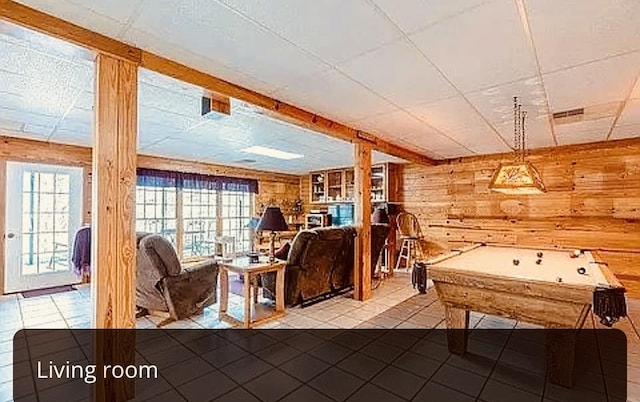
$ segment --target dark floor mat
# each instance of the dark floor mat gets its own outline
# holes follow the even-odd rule
[[[64,285],[62,286],[52,287],[43,289],[39,289],[22,292],[22,296],[25,298],[37,297],[38,296],[48,295],[65,292],[70,291],[74,291],[77,289],[71,285]]]

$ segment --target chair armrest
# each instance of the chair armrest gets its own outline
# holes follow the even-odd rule
[[[183,269],[179,275],[165,277],[162,281],[163,292],[169,308],[169,312],[172,317],[179,320],[201,312],[203,308],[216,302],[217,300],[217,286],[219,267],[215,261],[210,260],[198,263]]]

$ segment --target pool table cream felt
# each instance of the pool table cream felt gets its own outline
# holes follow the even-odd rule
[[[607,287],[611,286],[601,268],[589,251],[584,252],[575,258],[569,257],[573,250],[555,250],[501,246],[493,246],[475,245],[463,250],[457,251],[437,259],[430,261],[430,269],[432,273],[439,268],[455,271],[465,272],[469,274],[494,275],[515,280],[530,281],[536,281],[569,285],[586,286],[595,289],[596,286]],[[541,265],[536,264],[537,252],[543,252]],[[579,267],[584,267],[587,273],[583,275],[577,272]],[[514,258],[520,261],[518,265],[513,264]],[[557,279],[561,277],[561,283]]]

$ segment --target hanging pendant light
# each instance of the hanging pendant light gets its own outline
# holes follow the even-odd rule
[[[494,173],[489,188],[493,191],[512,195],[525,194],[539,194],[547,192],[539,173],[531,163],[525,160],[526,152],[526,134],[525,130],[526,112],[521,110],[522,105],[518,103],[518,98],[514,96],[514,105],[513,109],[514,119],[514,141],[515,161],[511,163],[501,163]]]

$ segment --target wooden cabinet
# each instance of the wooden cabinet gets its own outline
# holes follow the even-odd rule
[[[327,201],[326,196],[326,182],[325,178],[326,174],[325,172],[320,172],[316,173],[311,173],[310,178],[310,203],[324,203]]]
[[[310,203],[315,204],[322,204],[346,202],[353,202],[355,193],[355,177],[353,168],[347,168],[321,172],[314,172],[310,174]],[[394,183],[395,179],[392,176],[396,170],[394,164],[387,163],[372,166],[371,200],[376,203],[395,201],[390,184]]]
[[[343,201],[344,195],[344,170],[328,171],[327,174],[327,197],[326,202],[332,202]]]

